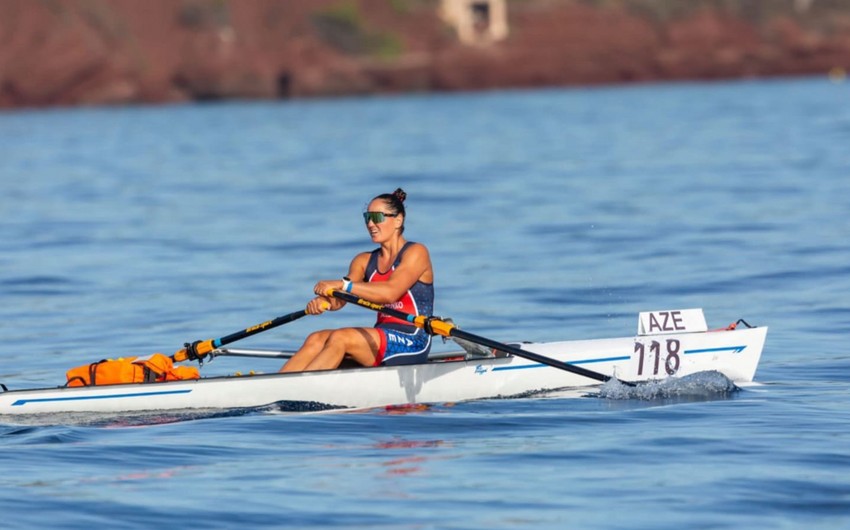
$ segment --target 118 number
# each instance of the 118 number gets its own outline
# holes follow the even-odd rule
[[[664,363],[664,367],[667,375],[674,375],[680,367],[680,341],[676,339],[666,339],[666,358]],[[652,375],[659,375],[662,344],[658,341],[653,340],[648,344],[649,355],[654,358]],[[641,342],[635,342],[635,353],[639,355],[637,376],[643,375],[645,367],[647,345]]]

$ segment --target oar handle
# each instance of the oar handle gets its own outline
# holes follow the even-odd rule
[[[212,339],[201,341],[196,341],[190,344],[186,343],[184,348],[176,352],[172,355],[172,359],[176,362],[199,359],[217,348],[293,321],[298,319],[306,315],[306,310],[301,310],[289,314],[277,317],[273,319],[236,332],[218,339]]]
[[[423,329],[430,334],[451,337],[456,337],[509,353],[520,357],[567,371],[602,382],[609,381],[611,377],[600,373],[521,349],[516,347],[501,343],[461,330],[451,323],[436,317],[410,314],[366,300],[347,292],[333,289],[327,291],[326,295],[340,299],[397,318],[407,321],[419,328]]]

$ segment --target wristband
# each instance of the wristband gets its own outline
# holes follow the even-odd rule
[[[348,277],[344,277],[342,278],[343,286],[343,290],[350,293],[352,289],[353,283]]]

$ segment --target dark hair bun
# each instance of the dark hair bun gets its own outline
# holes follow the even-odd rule
[[[393,193],[392,195],[396,197],[399,201],[400,202],[404,202],[407,196],[406,192],[404,192],[402,188],[397,188]]]

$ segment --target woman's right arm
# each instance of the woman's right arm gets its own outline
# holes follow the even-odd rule
[[[314,287],[314,292],[318,295],[308,303],[306,310],[308,314],[319,314],[327,310],[334,311],[338,310],[345,306],[346,302],[340,299],[333,297],[329,297],[324,294],[330,289],[343,290],[343,282],[341,278],[338,280],[323,280],[318,282]],[[370,254],[368,251],[357,255],[350,264],[347,277],[360,282],[364,277]]]

